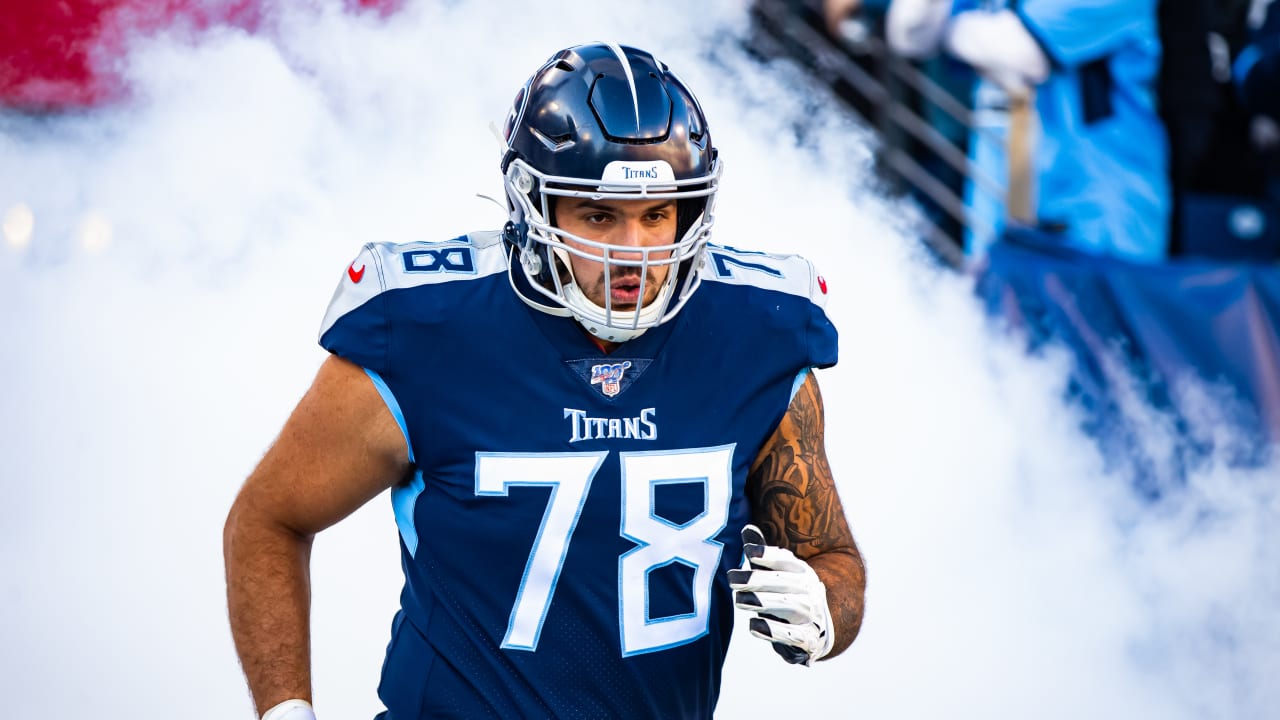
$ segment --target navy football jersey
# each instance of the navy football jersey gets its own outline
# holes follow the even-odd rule
[[[507,253],[497,233],[477,233],[441,243],[367,244],[346,272],[323,323],[321,346],[365,368],[405,433],[414,473],[391,493],[406,578],[378,690],[391,718],[706,718],[712,716],[734,615],[726,571],[741,563],[740,529],[751,520],[743,485],[752,462],[781,419],[804,372],[836,363],[837,336],[823,309],[826,285],[805,259],[709,246],[700,287],[674,319],[605,354],[574,320],[531,309],[517,293],[524,273],[507,271]]]

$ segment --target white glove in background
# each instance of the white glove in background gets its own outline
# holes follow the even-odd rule
[[[943,42],[948,52],[976,69],[1007,90],[1021,90],[1044,82],[1048,77],[1050,69],[1049,59],[1019,17],[1009,9],[993,12],[976,10],[961,13],[955,16],[946,27]]]
[[[750,631],[752,635],[771,642],[775,650],[790,663],[809,665],[828,654],[834,643],[834,634],[824,585],[810,565],[787,549],[768,545],[759,529],[748,524],[742,532],[748,568],[728,571],[730,585],[734,593],[735,607],[756,614],[750,620]]]
[[[924,58],[936,54],[940,48],[952,7],[952,0],[892,0],[886,15],[886,40],[893,51],[908,58]]]

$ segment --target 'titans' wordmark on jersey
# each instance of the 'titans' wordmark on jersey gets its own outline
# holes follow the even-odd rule
[[[565,417],[571,420],[571,434],[569,442],[574,443],[582,440],[619,438],[626,439],[656,440],[658,435],[657,426],[654,420],[656,408],[646,408],[641,411],[639,416],[627,418],[590,417],[584,410],[564,408]]]

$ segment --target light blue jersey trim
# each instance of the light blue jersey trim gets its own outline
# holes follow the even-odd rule
[[[410,554],[414,556],[418,543],[418,538],[414,521],[414,509],[417,500],[426,487],[422,473],[418,470],[409,484],[394,487],[391,492],[391,498],[395,519],[402,538]],[[393,393],[379,374],[365,367],[365,372],[371,379],[387,407],[391,412],[405,439],[409,462],[414,463],[414,455],[402,411]]]
[[[421,470],[415,472],[412,481],[405,485],[396,486],[391,492],[391,498],[395,519],[403,541],[411,556],[416,554],[418,539],[413,517],[415,505],[418,498],[425,489],[425,482]]]
[[[408,453],[408,459],[410,463],[415,462],[413,450],[409,437],[405,420],[399,404],[391,390],[379,374],[372,370],[364,368],[365,372],[371,379],[387,407],[392,413],[405,439]]]
[[[797,393],[798,393],[811,369],[806,367],[799,372],[793,382],[792,388],[790,393],[789,402],[794,399]]]

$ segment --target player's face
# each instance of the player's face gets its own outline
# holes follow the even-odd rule
[[[674,244],[676,229],[676,202],[672,200],[598,200],[575,198],[557,198],[556,223],[561,229],[580,237],[620,248],[643,248]],[[607,294],[613,310],[633,311],[640,300],[641,275],[639,267],[611,264],[608,286],[605,281],[604,262],[570,253],[573,273],[579,287],[585,296],[597,305],[605,306]],[[655,299],[670,267],[666,265],[650,265],[646,271],[643,302],[648,303]],[[610,257],[632,261],[642,260],[642,253],[610,250]],[[566,238],[566,244],[598,258],[602,257],[599,249],[587,247]],[[650,261],[670,258],[671,251],[649,254]]]

